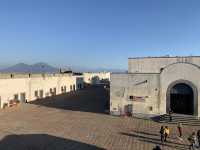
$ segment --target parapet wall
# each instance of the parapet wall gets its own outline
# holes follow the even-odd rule
[[[129,58],[128,63],[128,72],[131,73],[160,73],[162,69],[171,64],[176,63],[187,63],[194,64],[198,66],[200,66],[200,56],[189,56],[185,57],[149,57],[133,58]]]

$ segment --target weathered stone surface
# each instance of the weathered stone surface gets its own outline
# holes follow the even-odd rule
[[[193,105],[193,115],[200,116],[200,95],[197,93],[200,93],[200,57],[196,56],[191,56],[187,57],[158,57],[136,58],[129,58],[129,67],[128,74],[111,74],[111,103],[110,112],[117,111],[123,114],[125,111],[125,106],[132,105],[133,107],[132,113],[135,114],[140,113],[150,115],[159,115],[167,113],[170,108],[170,102],[169,93],[171,86],[177,84],[182,83],[186,84],[192,88],[194,93]],[[125,92],[121,90],[124,94],[123,97],[115,92],[119,93],[121,88],[123,88]],[[133,99],[130,98],[133,97]]]

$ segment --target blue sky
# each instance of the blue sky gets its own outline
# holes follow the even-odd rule
[[[196,0],[0,0],[0,49],[1,53],[0,58],[0,65],[12,64],[20,62],[30,63],[41,62],[46,62],[56,66],[73,66],[115,68],[127,69],[127,61],[128,57],[146,56],[161,56],[169,54],[174,56],[179,55],[200,55],[200,1]]]

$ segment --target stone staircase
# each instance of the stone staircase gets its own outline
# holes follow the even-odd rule
[[[200,119],[195,116],[191,115],[174,114],[172,116],[172,121],[169,120],[169,115],[167,114],[159,116],[157,116],[152,118],[152,120],[160,123],[176,124],[180,122],[181,123],[184,125],[196,126],[200,126]]]

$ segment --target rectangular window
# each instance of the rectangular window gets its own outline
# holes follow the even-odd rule
[[[66,86],[64,86],[64,87],[64,91],[66,94],[67,90]]]
[[[73,86],[73,91],[77,90],[76,89],[76,86],[74,84]]]
[[[72,85],[70,85],[70,91],[74,90],[73,89]]]
[[[149,106],[149,111],[153,111],[153,107],[151,106]]]
[[[63,93],[64,92],[63,85],[61,88],[61,93]]]
[[[26,93],[20,93],[20,98],[21,102],[25,103],[27,101],[26,98]]]
[[[54,88],[54,95],[56,95],[56,88]]]
[[[40,98],[43,98],[43,92],[44,94],[43,90],[40,90]]]
[[[38,91],[35,91],[35,97],[38,97]]]
[[[133,96],[129,96],[129,99],[132,100],[133,100]]]
[[[18,94],[15,94],[14,96],[14,100],[18,100],[19,99]]]

